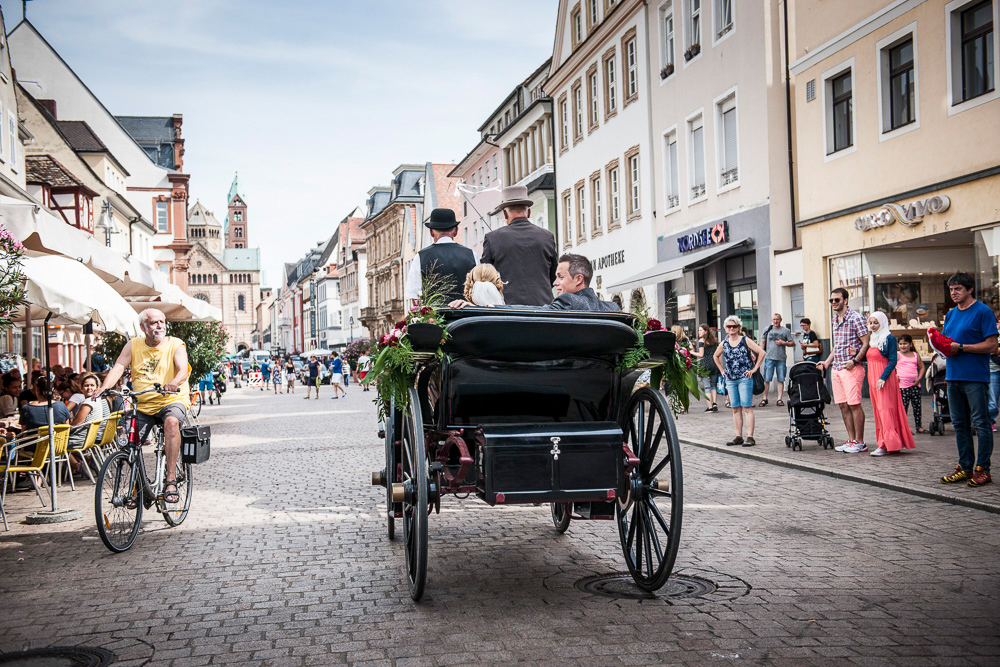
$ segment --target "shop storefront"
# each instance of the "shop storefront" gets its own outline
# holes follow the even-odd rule
[[[718,328],[723,319],[732,314],[738,315],[755,337],[759,335],[761,322],[767,322],[770,309],[771,277],[769,254],[770,236],[769,206],[763,206],[730,215],[723,219],[702,224],[674,235],[658,237],[657,246],[658,264],[651,269],[631,277],[624,286],[656,284],[658,300],[662,306],[658,314],[667,325],[680,324],[690,336],[702,322]]]
[[[1000,201],[1000,176],[992,175],[945,188],[924,192],[813,223],[806,221],[801,230],[804,264],[823,269],[804,272],[805,309],[826,314],[825,331],[829,331],[829,308],[825,302],[831,290],[841,286],[849,291],[851,308],[865,315],[878,310],[886,313],[894,335],[911,334],[919,351],[927,356],[926,329],[932,326],[940,327],[946,313],[953,307],[946,282],[953,273],[961,271],[976,275],[977,297],[999,311],[998,286],[1000,279],[1000,224],[996,202]]]

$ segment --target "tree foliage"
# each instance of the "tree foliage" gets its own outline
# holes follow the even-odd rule
[[[186,345],[192,378],[198,378],[214,369],[226,356],[225,348],[231,335],[219,322],[169,322],[167,328],[167,334],[181,339]]]
[[[25,303],[24,298],[25,293],[24,278],[22,271],[22,260],[24,249],[20,242],[13,237],[6,229],[0,226],[0,330],[9,329],[12,325],[12,318],[15,310]]]

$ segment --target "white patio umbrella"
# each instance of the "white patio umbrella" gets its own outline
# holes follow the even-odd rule
[[[168,321],[221,321],[222,317],[221,310],[205,301],[189,296],[174,284],[167,284],[158,296],[145,296],[127,297],[131,305],[138,313],[147,308],[155,308],[163,312]]]
[[[122,297],[95,273],[79,262],[63,257],[52,255],[41,257],[28,257],[23,259],[22,271],[26,278],[25,288],[28,305],[21,309],[19,320],[28,320],[34,315],[44,314],[46,372],[51,374],[51,363],[48,341],[48,327],[51,322],[75,324],[96,323],[108,331],[115,331],[131,337],[139,332],[139,316]],[[54,457],[50,462],[50,480],[51,508],[43,514],[49,521],[58,517],[75,518],[71,513],[58,511]],[[54,423],[51,390],[48,396],[49,450],[51,458],[54,452]]]

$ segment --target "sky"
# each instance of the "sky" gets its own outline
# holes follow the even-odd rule
[[[30,0],[27,17],[113,114],[162,116],[183,113],[184,171],[190,174],[191,203],[198,199],[221,221],[226,211],[226,195],[236,172],[247,199],[250,245],[260,246],[266,286],[279,286],[283,263],[299,260],[313,244],[328,239],[338,221],[366,201],[369,188],[390,183],[393,168],[405,163],[455,163],[479,142],[478,128],[513,89],[551,55],[558,0],[384,0],[378,1],[144,0]],[[8,31],[21,20],[21,0],[0,0]]]

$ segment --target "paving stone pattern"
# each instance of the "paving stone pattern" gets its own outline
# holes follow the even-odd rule
[[[958,457],[954,431],[951,424],[945,424],[946,432],[943,436],[915,435],[915,449],[880,457],[872,457],[869,453],[847,454],[830,449],[825,450],[815,441],[804,441],[802,451],[793,451],[785,445],[784,439],[789,430],[788,408],[775,405],[775,392],[772,388],[769,406],[753,409],[756,420],[755,447],[732,447],[725,453],[764,458],[786,464],[802,464],[824,472],[845,475],[853,478],[887,485],[891,488],[902,487],[923,495],[931,495],[954,502],[965,502],[993,512],[1000,512],[1000,480],[991,485],[974,488],[964,484],[944,485],[939,482],[941,477],[954,471]],[[692,406],[691,413],[679,417],[677,425],[680,439],[726,450],[725,443],[735,435],[731,409],[724,408],[724,397],[720,398],[718,413],[704,413],[704,402]],[[825,411],[830,422],[828,428],[839,446],[847,437],[839,407],[832,404]],[[869,400],[865,398],[866,424],[865,434],[870,450],[875,448],[875,425]],[[924,428],[928,426],[932,412],[929,398],[925,397],[923,408]]]
[[[614,599],[584,593],[574,585],[584,577],[625,571],[614,522],[574,522],[564,536],[553,532],[547,507],[490,508],[478,501],[445,499],[441,514],[430,517],[428,591],[419,605],[408,598],[401,543],[387,541],[380,511],[383,490],[369,486],[369,472],[382,466],[371,395],[352,387],[347,398],[333,401],[231,389],[223,407],[206,406],[202,421],[213,425],[213,459],[197,468],[193,510],[184,525],[170,530],[158,515],[146,514],[144,530],[130,552],[114,556],[100,543],[92,518],[93,488],[88,482],[61,495],[65,505],[85,509],[83,521],[46,526],[25,526],[22,516],[37,508],[37,499],[22,491],[7,500],[13,530],[0,536],[0,598],[4,606],[0,652],[55,645],[96,645],[113,650],[122,665],[326,665],[330,664],[435,665],[520,662],[551,665],[671,664],[815,664],[996,665],[1000,654],[1000,515],[683,445],[686,508],[677,571],[725,584],[733,594],[670,601]]]

